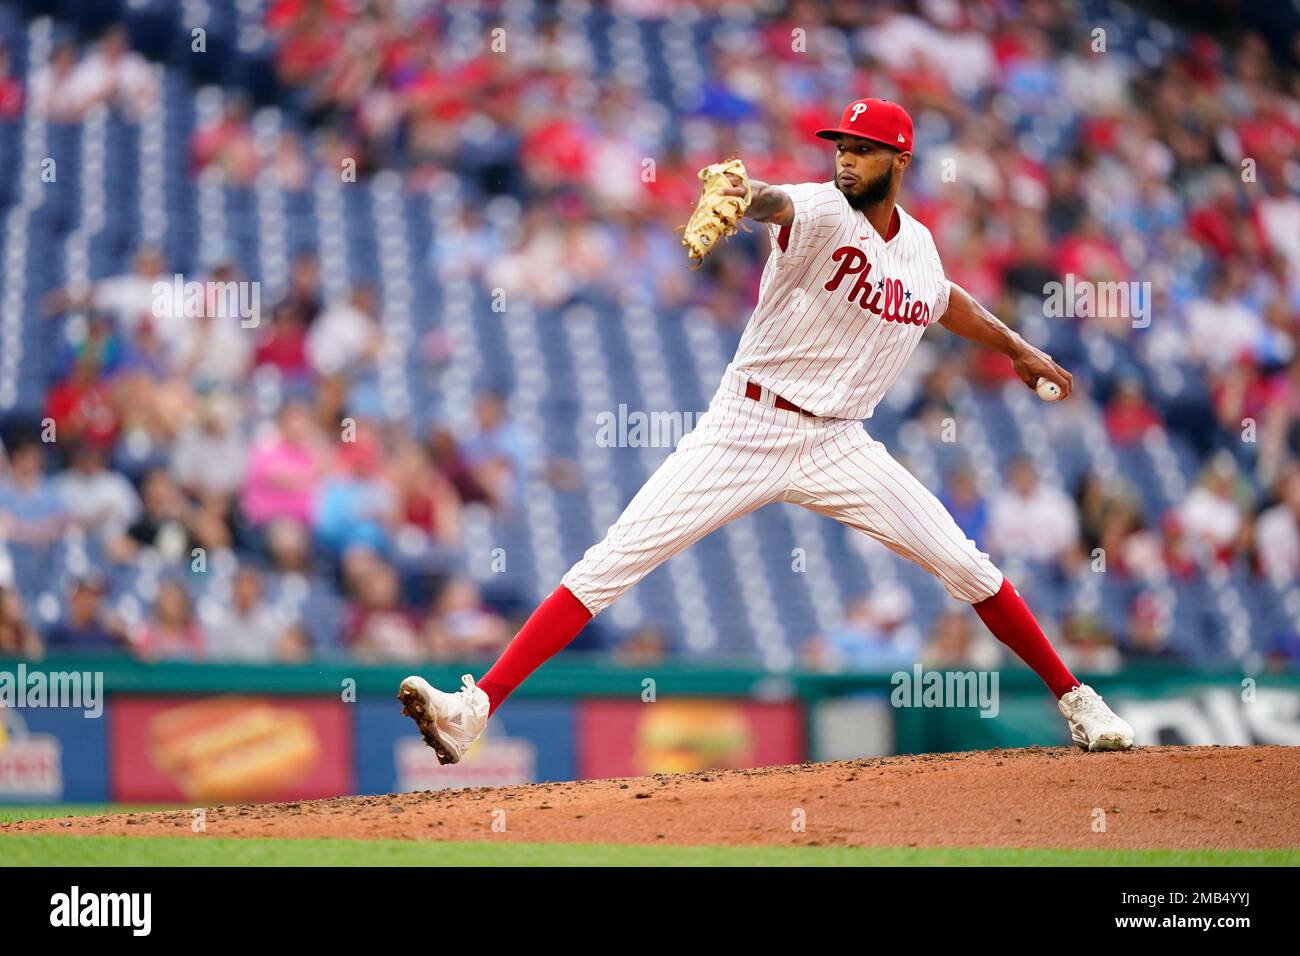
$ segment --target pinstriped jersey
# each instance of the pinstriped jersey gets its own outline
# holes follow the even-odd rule
[[[927,327],[941,317],[948,307],[949,287],[930,231],[896,205],[898,228],[886,242],[861,212],[853,209],[833,182],[781,186],[794,204],[794,218],[788,227],[769,226],[773,245],[762,276],[757,304],[742,336],[732,367],[777,395],[819,416],[860,420],[869,417],[918,344]]]

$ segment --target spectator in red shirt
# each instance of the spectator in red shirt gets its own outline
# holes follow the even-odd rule
[[[1162,427],[1162,417],[1147,401],[1140,381],[1135,378],[1125,378],[1118,383],[1104,413],[1105,423],[1112,442],[1124,448],[1138,443],[1149,429]]]
[[[20,79],[10,75],[11,63],[8,49],[0,43],[0,120],[14,121],[22,117],[25,100],[23,86]]]
[[[336,58],[342,55],[344,34],[339,24],[332,20],[328,10],[320,5],[312,4],[305,7],[289,29],[277,52],[277,70],[282,81],[291,85],[308,84],[314,79],[321,77]]]
[[[274,33],[279,33],[299,28],[311,16],[321,16],[336,23],[345,23],[354,16],[347,0],[270,0],[265,17],[265,24],[268,30]]]
[[[286,300],[275,307],[266,333],[256,347],[254,361],[255,366],[270,366],[276,368],[286,378],[301,381],[311,380],[312,374],[305,350],[307,330],[301,311]]]
[[[60,441],[74,441],[83,440],[106,447],[115,442],[120,426],[120,421],[109,386],[99,378],[97,364],[91,356],[75,361],[70,377],[54,386],[47,395],[46,415],[54,421]]]
[[[586,175],[589,150],[588,138],[579,124],[564,115],[556,113],[535,126],[525,137],[520,149],[528,176],[540,187],[545,189],[568,183],[578,183]]]
[[[241,96],[233,96],[228,99],[225,110],[217,121],[196,132],[190,144],[190,159],[191,173],[196,175],[211,167],[222,170],[231,184],[239,187],[253,182],[258,170],[258,159],[248,121],[248,105]]]
[[[428,450],[414,440],[405,440],[399,446],[389,467],[389,479],[398,498],[399,520],[403,528],[413,529],[435,545],[447,548],[455,547],[459,540],[460,526],[460,503],[453,486],[443,473],[435,466]]]
[[[1076,278],[1097,281],[1119,281],[1127,278],[1130,271],[1119,254],[1113,242],[1105,233],[1095,218],[1085,214],[1080,221],[1078,230],[1063,239],[1057,250],[1055,267],[1060,275],[1074,274]]]
[[[445,428],[436,427],[429,434],[429,447],[434,466],[450,481],[462,502],[490,503],[491,499],[488,493],[465,458],[453,434]]]
[[[1214,188],[1209,200],[1192,210],[1187,219],[1188,234],[1196,241],[1209,249],[1216,259],[1227,260],[1236,258],[1241,253],[1241,240],[1240,236],[1242,223],[1247,221],[1247,211],[1239,201],[1236,183],[1230,175],[1224,174],[1216,178]]]

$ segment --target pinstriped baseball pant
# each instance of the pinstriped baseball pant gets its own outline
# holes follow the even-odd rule
[[[703,417],[635,496],[602,541],[595,544],[561,581],[595,616],[663,562],[730,521],[772,502],[791,502],[832,518],[868,535],[937,576],[954,599],[973,604],[998,593],[1002,574],[965,534],[934,495],[855,420],[813,418],[773,407],[773,396],[764,389],[761,402],[744,397],[744,377],[729,368]]]

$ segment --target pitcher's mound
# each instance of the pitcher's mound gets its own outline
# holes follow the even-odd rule
[[[224,806],[206,809],[203,837],[317,837],[556,842],[708,844],[1195,848],[1276,848],[1300,846],[1300,820],[1296,784],[1300,777],[1300,747],[1149,747],[1125,753],[1087,754],[1076,750],[1038,748],[882,758],[760,769],[333,799],[283,804]],[[0,826],[0,832],[104,833],[177,836],[191,834],[191,812],[174,811],[20,822]]]

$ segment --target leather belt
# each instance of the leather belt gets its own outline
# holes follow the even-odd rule
[[[773,395],[775,408],[798,413],[806,417],[815,418],[814,414],[799,407],[779,396]],[[745,394],[746,398],[757,402],[761,401],[762,389],[758,384],[751,381],[746,383]]]

